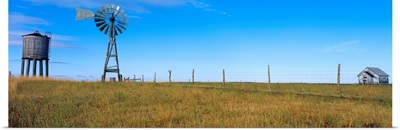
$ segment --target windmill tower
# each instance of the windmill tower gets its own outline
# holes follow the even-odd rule
[[[105,62],[104,69],[102,77],[102,81],[105,81],[106,75],[106,73],[117,73],[118,77],[118,81],[122,81],[122,76],[120,73],[119,68],[118,55],[117,50],[116,37],[118,34],[122,34],[126,29],[127,24],[128,20],[128,16],[124,13],[124,10],[120,9],[120,6],[112,5],[107,4],[107,5],[101,7],[97,10],[96,14],[89,10],[87,10],[76,8],[76,20],[81,20],[94,18],[94,21],[96,26],[100,31],[109,36],[108,45]],[[115,59],[115,64],[117,65],[109,65],[109,61],[113,58]]]

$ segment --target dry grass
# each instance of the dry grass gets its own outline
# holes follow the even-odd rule
[[[246,127],[352,127],[392,127],[392,91],[391,86],[363,86],[355,85],[343,86],[342,93],[338,93],[334,85],[284,84],[273,84],[271,93],[267,91],[266,84],[236,83],[228,83],[224,86],[220,83],[198,83],[194,84],[184,83],[116,83],[86,82],[77,82],[57,80],[14,78],[9,80],[9,127],[16,127],[191,127]]]

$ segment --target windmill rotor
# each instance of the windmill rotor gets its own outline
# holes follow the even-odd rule
[[[127,21],[128,23],[128,17],[120,7],[120,6],[111,5],[107,4],[108,5],[103,6],[98,9],[96,14],[94,16],[94,21],[96,25],[97,28],[102,32],[107,35],[114,36],[121,34],[126,30],[126,26],[128,26]]]
[[[102,6],[95,12],[88,10],[77,8],[76,9],[76,20],[82,20],[89,19],[93,18],[96,26],[99,30],[100,31],[107,35],[114,36],[121,34],[125,31],[126,31],[126,27],[128,26],[128,17],[125,13],[125,11],[118,6],[111,4],[112,5],[109,4]]]

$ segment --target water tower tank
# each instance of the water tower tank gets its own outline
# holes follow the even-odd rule
[[[48,35],[44,35],[40,34],[37,30],[35,32],[30,34],[25,35],[21,36],[23,37],[23,54],[22,58],[25,59],[35,59],[42,60],[49,59],[49,49],[50,39],[51,39]]]
[[[50,41],[51,37],[50,33],[46,33],[45,35],[40,34],[37,30],[34,33],[23,35],[23,50],[21,66],[21,76],[25,75],[24,74],[24,69],[25,67],[26,69],[26,76],[29,76],[30,68],[30,64],[32,60],[33,62],[33,76],[36,76],[36,69],[37,61],[39,61],[39,75],[43,77],[43,61],[45,61],[46,65],[45,67],[46,71],[46,77],[48,77],[49,69],[49,63]],[[25,61],[28,61],[27,62],[26,68],[25,66]]]

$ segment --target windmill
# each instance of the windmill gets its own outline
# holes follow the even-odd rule
[[[102,77],[102,81],[105,81],[106,75],[106,73],[110,72],[111,73],[117,73],[118,75],[118,81],[122,81],[122,75],[120,74],[119,67],[118,57],[117,53],[116,36],[123,33],[126,29],[126,26],[128,26],[127,21],[128,23],[128,17],[120,7],[121,6],[111,5],[107,4],[107,5],[101,7],[97,10],[96,14],[93,12],[89,10],[79,9],[81,8],[76,8],[76,20],[81,20],[90,19],[94,18],[94,21],[96,26],[100,31],[109,36],[107,53],[104,67],[104,71]],[[115,65],[110,66],[109,64],[110,58],[115,58],[115,62],[117,64]]]

